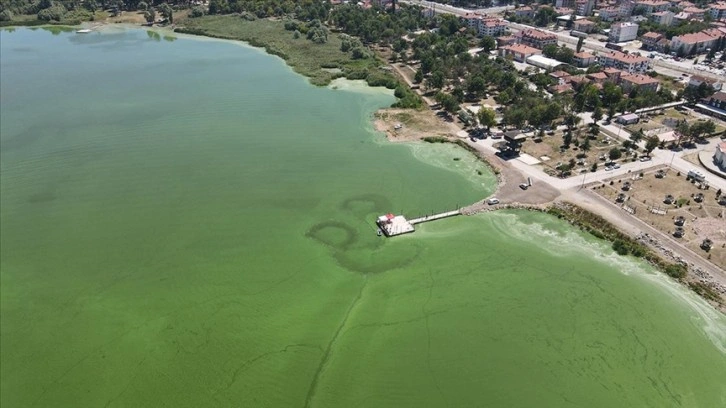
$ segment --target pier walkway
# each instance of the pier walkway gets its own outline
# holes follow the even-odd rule
[[[450,217],[454,216],[461,215],[461,211],[459,209],[455,210],[437,214],[429,215],[408,221],[413,225],[422,223],[436,220]]]

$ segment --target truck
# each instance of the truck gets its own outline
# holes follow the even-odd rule
[[[579,38],[587,38],[588,34],[587,33],[575,30],[571,30],[570,33],[571,36]]]

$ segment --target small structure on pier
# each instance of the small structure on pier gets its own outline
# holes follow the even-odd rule
[[[434,214],[410,220],[407,220],[404,216],[391,214],[391,213],[378,217],[376,223],[381,231],[388,237],[400,235],[413,232],[415,231],[414,225],[422,223],[450,217],[459,215],[462,213],[458,208],[457,210]]]
[[[414,227],[403,215],[395,215],[390,213],[385,215],[378,217],[376,223],[382,232],[388,237],[414,232]]]

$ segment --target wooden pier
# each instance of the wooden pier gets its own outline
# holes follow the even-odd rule
[[[415,232],[415,225],[423,223],[460,215],[462,210],[458,209],[456,210],[436,214],[428,215],[410,220],[401,215],[387,214],[379,217],[376,222],[379,228],[387,237],[391,237],[405,234]]]

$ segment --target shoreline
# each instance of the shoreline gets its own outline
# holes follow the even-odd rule
[[[566,198],[561,198],[563,193],[540,180],[525,193],[517,185],[526,181],[525,175],[491,152],[458,136],[455,129],[463,130],[453,122],[449,122],[445,129],[433,133],[433,137],[440,137],[444,143],[453,143],[473,154],[493,171],[497,179],[497,186],[493,194],[462,209],[465,214],[473,214],[510,208],[544,212],[563,218],[571,224],[601,239],[614,243],[617,239],[626,240],[633,245],[640,245],[647,248],[647,254],[642,257],[662,273],[670,275],[665,269],[670,265],[676,265],[664,253],[655,251],[649,246],[639,242],[643,238],[642,233],[634,234],[630,231],[624,231],[613,220],[584,208],[575,202],[580,198],[568,193]],[[268,54],[280,58],[292,71],[309,79],[310,77],[294,69],[284,55],[277,55],[262,44],[258,45],[248,41],[205,34],[187,33],[164,27],[147,27],[124,23],[105,22],[95,22],[99,29],[115,27],[151,30],[201,40],[223,41],[258,49]],[[388,118],[381,117],[381,113],[398,113],[417,112],[440,123],[440,119],[430,109],[415,110],[408,108],[383,108],[375,112],[372,119],[375,131],[385,134],[387,141],[393,143],[405,143],[425,139],[420,134],[410,133],[391,133]],[[723,296],[708,289],[711,285],[702,275],[687,267],[689,279],[674,279],[678,283],[694,292],[717,310],[726,314],[726,303]],[[597,229],[577,219],[577,212],[585,212],[603,220],[603,225]],[[490,207],[485,200],[493,196],[502,197],[502,204]],[[614,239],[612,233],[608,234],[604,230],[617,231],[618,237]],[[430,130],[421,129],[429,138],[432,134]],[[25,26],[7,26],[1,28],[26,27]],[[47,26],[56,27],[61,26],[50,24]],[[569,211],[562,210],[569,205]],[[314,87],[320,85],[310,82]],[[375,88],[367,83],[368,87]]]

